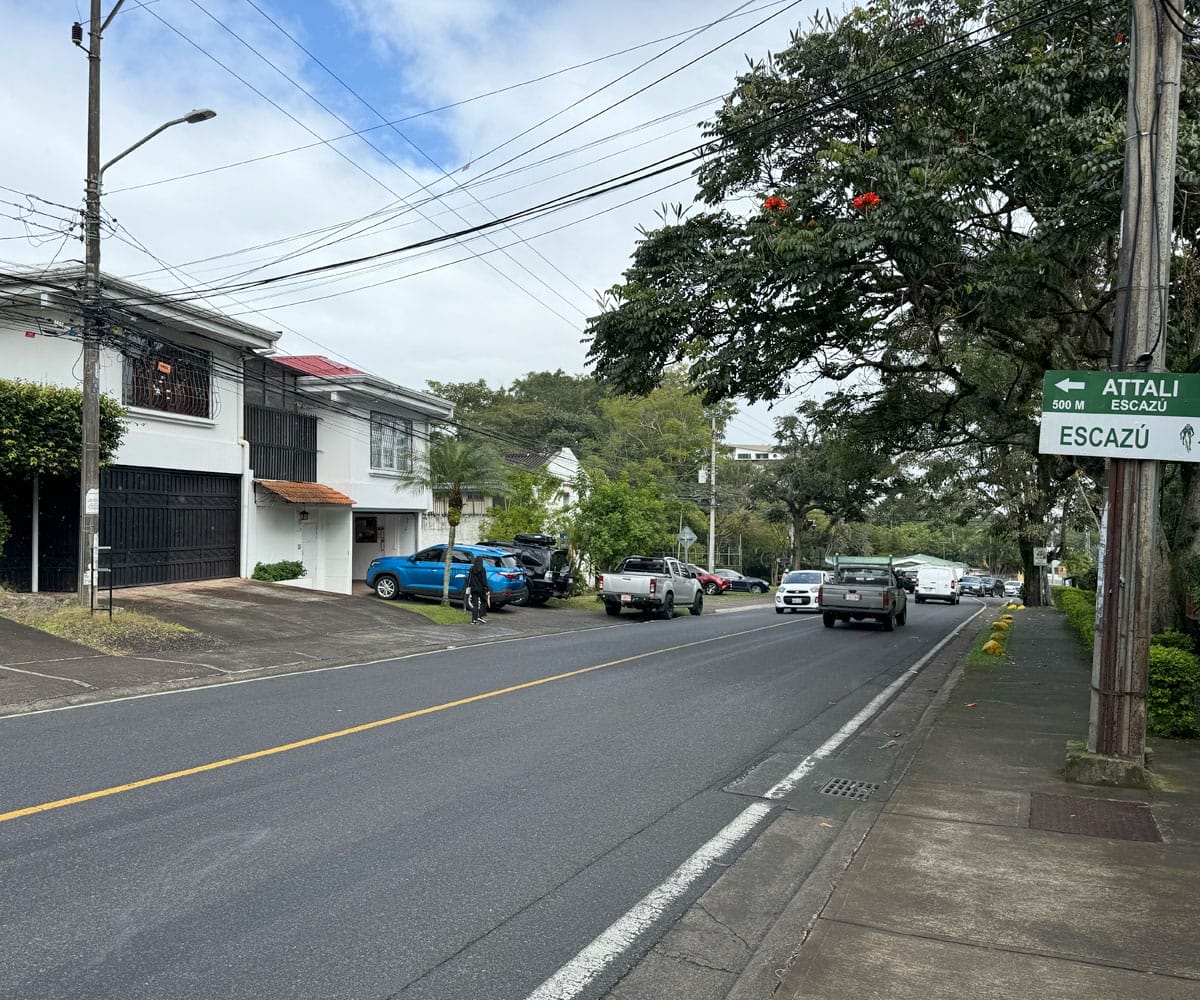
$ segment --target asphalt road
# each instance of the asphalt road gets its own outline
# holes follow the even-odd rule
[[[7,998],[426,998],[525,998],[744,810],[746,798],[721,790],[787,739],[819,745],[976,608],[914,604],[907,626],[887,635],[873,625],[825,630],[817,616],[777,616],[771,609],[643,622],[630,618],[585,631],[445,650],[398,660],[0,719],[0,996]],[[599,996],[621,976],[713,878],[702,878],[580,995]]]

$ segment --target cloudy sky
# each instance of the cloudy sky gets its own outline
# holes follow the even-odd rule
[[[104,173],[102,269],[162,291],[186,289],[214,308],[284,334],[280,346],[287,353],[321,353],[418,389],[429,379],[505,385],[530,370],[584,371],[583,321],[596,310],[596,293],[619,281],[640,225],[653,226],[664,202],[690,202],[695,191],[688,167],[519,223],[329,271],[253,288],[262,279],[402,248],[483,224],[577,192],[684,151],[699,142],[698,126],[752,58],[781,48],[818,5],[812,0],[559,0],[126,0],[102,39],[102,160],[108,160],[162,123],[198,108],[213,108],[216,119],[164,132]],[[87,57],[70,42],[73,21],[89,18],[89,0],[0,0],[0,130],[7,150],[0,167],[0,263],[34,265],[81,260],[77,209],[82,201],[86,145]],[[730,429],[731,441],[768,441],[772,414],[748,407]]]

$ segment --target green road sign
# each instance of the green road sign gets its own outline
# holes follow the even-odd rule
[[[1105,371],[1049,371],[1044,375],[1042,413],[1039,449],[1044,454],[1076,454],[1141,460],[1200,461],[1200,375],[1172,373],[1140,373]]]

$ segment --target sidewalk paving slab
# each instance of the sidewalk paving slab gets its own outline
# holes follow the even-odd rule
[[[797,925],[795,958],[768,995],[795,1000],[858,998],[1096,998],[1200,1000],[1200,741],[1154,741],[1160,786],[1151,792],[1067,784],[1061,777],[1066,741],[1087,735],[1089,663],[1087,653],[1051,608],[1018,611],[1004,665],[967,671],[960,677],[898,788],[884,807],[809,931]],[[1071,797],[1055,801],[1068,807],[1082,797],[1100,814],[1117,810],[1107,803],[1145,802],[1163,839],[1155,843],[1030,829],[1030,803],[1038,792]]]

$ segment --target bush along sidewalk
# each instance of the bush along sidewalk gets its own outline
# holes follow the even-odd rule
[[[1191,637],[1182,632],[1171,631],[1153,635],[1150,640],[1147,701],[1147,731],[1149,735],[1170,738],[1185,738],[1197,735],[1200,721],[1197,716],[1197,704],[1200,699],[1200,660]],[[1096,593],[1061,586],[1053,592],[1055,604],[1089,649],[1094,649],[1095,635]]]
[[[264,563],[260,562],[255,565],[251,578],[255,580],[270,582],[277,582],[288,581],[302,578],[307,574],[302,562],[295,560],[284,560],[273,563]]]

